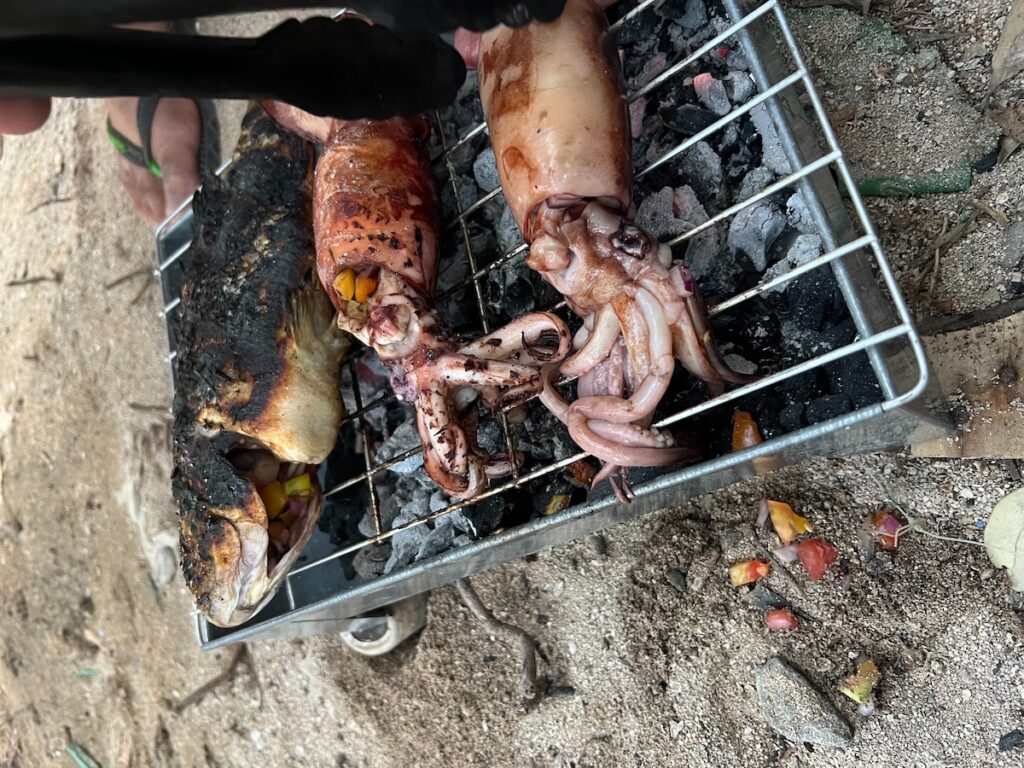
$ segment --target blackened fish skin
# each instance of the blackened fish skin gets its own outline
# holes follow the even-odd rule
[[[265,448],[283,462],[312,465],[323,461],[334,446],[343,413],[338,386],[338,370],[347,342],[334,325],[332,307],[316,276],[311,217],[313,150],[305,141],[284,131],[257,106],[246,115],[234,165],[224,177],[209,180],[193,201],[195,229],[180,306],[176,375],[173,491],[180,511],[182,570],[201,612],[216,625],[234,626],[248,619],[270,599],[315,528],[322,498],[316,488],[301,527],[281,562],[268,570],[268,517],[255,486],[232,465],[228,453],[239,448]]]

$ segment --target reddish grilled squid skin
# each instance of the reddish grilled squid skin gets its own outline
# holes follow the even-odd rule
[[[540,366],[562,360],[571,348],[571,334],[561,318],[548,313],[532,313],[471,344],[452,338],[434,306],[440,224],[435,184],[424,144],[428,128],[423,118],[396,118],[384,121],[323,121],[280,104],[269,109],[282,124],[324,145],[314,181],[314,228],[319,276],[337,311],[338,326],[374,349],[391,373],[391,385],[399,398],[415,405],[427,473],[451,496],[468,499],[485,489],[488,479],[510,473],[515,457],[486,455],[476,442],[471,419],[461,419],[460,410],[478,392],[489,405],[500,408],[529,398],[543,390]]]
[[[694,458],[693,448],[676,444],[673,436],[650,428],[653,412],[667,388],[677,359],[716,394],[727,384],[749,381],[726,366],[712,337],[706,312],[687,267],[649,234],[632,223],[630,138],[622,66],[601,4],[591,0],[569,0],[559,21],[513,29],[501,27],[483,34],[479,41],[465,34],[458,39],[460,50],[478,57],[480,91],[506,200],[530,248],[528,263],[560,291],[585,323],[575,340],[573,356],[546,372],[543,401],[567,424],[575,442],[607,464],[598,479],[612,478],[616,493],[625,498],[619,467],[666,465]],[[552,385],[558,373],[581,377],[578,400],[568,404]]]

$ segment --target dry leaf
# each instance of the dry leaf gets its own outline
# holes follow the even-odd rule
[[[1011,588],[1015,590],[1024,592],[1024,489],[1020,489],[1005,497],[995,506],[985,527],[984,542],[990,559],[995,566],[1007,569]]]
[[[1003,83],[1015,76],[1024,69],[1024,0],[1015,0],[1008,15],[992,60],[992,71],[990,85],[990,93],[994,93]]]
[[[833,127],[837,128],[841,127],[855,119],[857,114],[857,107],[853,104],[847,103],[828,114],[829,120]]]
[[[1005,135],[1012,137],[1018,141],[1024,143],[1024,103],[1017,103],[1009,106],[989,109],[986,113],[1002,130]]]
[[[1022,142],[1010,136],[1003,136],[1000,143],[999,149],[998,162],[1000,165],[1004,163],[1022,146]]]

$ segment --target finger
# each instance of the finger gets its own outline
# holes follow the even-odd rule
[[[9,100],[0,100],[0,134],[19,135],[29,133],[38,129],[45,123],[51,112],[51,101],[47,99],[13,99]]]

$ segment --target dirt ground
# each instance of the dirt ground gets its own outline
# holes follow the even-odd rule
[[[5,142],[0,167],[0,542],[0,766],[71,766],[65,747],[78,742],[103,766],[614,766],[1020,766],[1021,752],[997,752],[1000,735],[1024,726],[1024,624],[1021,603],[978,546],[910,534],[897,551],[866,564],[855,548],[860,520],[890,499],[932,531],[977,542],[993,503],[1021,483],[1015,467],[999,462],[918,461],[894,454],[816,461],[739,485],[605,532],[603,542],[583,541],[496,569],[473,580],[486,603],[538,636],[558,693],[527,712],[521,704],[517,664],[507,641],[489,636],[448,587],[431,595],[428,626],[417,639],[377,661],[352,654],[334,637],[252,645],[252,667],[179,715],[169,705],[221,671],[230,652],[200,653],[195,645],[188,597],[176,570],[175,515],[169,492],[168,380],[150,233],[132,214],[114,176],[114,155],[101,134],[103,115],[98,104],[62,102],[42,133]],[[673,568],[685,572],[706,551],[736,548],[736,524],[751,523],[764,493],[795,505],[841,550],[840,582],[772,577],[808,616],[796,634],[768,634],[759,612],[728,586],[722,566],[697,591],[676,589],[665,577]],[[757,666],[779,654],[801,667],[854,725],[854,742],[847,749],[787,745],[761,719],[754,683]],[[1020,220],[1020,158],[962,195],[871,203],[892,258],[905,281],[942,216],[954,217],[974,193],[1008,189],[1001,209]],[[969,0],[963,3],[879,2],[883,17],[913,6],[941,30],[964,19],[974,40],[940,41],[940,52],[967,104],[979,104],[978,78],[960,65],[967,46],[979,40],[990,56],[1008,2]],[[862,719],[836,689],[862,652],[882,669],[877,715]],[[988,221],[969,245],[948,251],[942,275],[970,275],[973,259],[995,265],[1004,241]],[[205,29],[234,32],[267,24],[252,19],[214,22]],[[999,288],[1006,276],[985,271],[991,283],[959,289],[958,297]],[[810,46],[811,64],[821,68],[830,52]],[[942,119],[923,127],[941,143]],[[935,302],[918,297],[915,310],[930,314]]]

